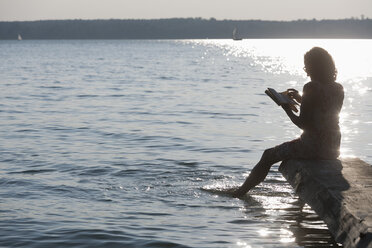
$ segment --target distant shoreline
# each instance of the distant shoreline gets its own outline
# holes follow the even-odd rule
[[[131,19],[121,20],[117,19],[99,20],[52,20],[30,21],[0,21],[0,40],[16,40],[19,34],[24,40],[53,39],[126,39],[232,39],[232,32],[236,28],[238,37],[244,39],[309,39],[313,38],[346,39],[372,39],[372,19],[305,20],[287,21],[240,20],[223,20],[195,18],[174,18],[170,19]]]

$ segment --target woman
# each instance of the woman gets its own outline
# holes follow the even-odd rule
[[[304,55],[304,69],[307,74],[311,78],[311,82],[304,85],[302,98],[295,90],[288,90],[288,95],[293,98],[301,104],[299,116],[296,116],[288,105],[282,106],[285,111],[293,123],[304,131],[300,138],[290,141],[269,149],[265,150],[259,162],[253,169],[242,186],[233,193],[237,198],[243,195],[264,180],[273,164],[283,160],[296,159],[336,159],[339,155],[339,151],[341,136],[339,125],[339,113],[343,104],[344,94],[343,88],[341,84],[335,82],[337,75],[337,71],[333,60],[330,54],[325,50],[319,47],[314,47]]]

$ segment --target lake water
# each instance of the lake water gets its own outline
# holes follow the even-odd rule
[[[339,73],[339,80],[344,86],[346,93],[341,117],[342,139],[341,156],[357,156],[369,163],[372,163],[372,97],[372,40],[245,40],[241,41],[219,40],[147,41],[102,40],[72,41],[25,41],[0,41],[0,246],[5,247],[320,247],[337,246],[325,225],[309,207],[302,204],[274,165],[266,181],[254,189],[242,199],[236,199],[220,193],[220,191],[241,184],[260,157],[264,149],[300,136],[300,132],[285,115],[263,92],[268,86],[278,89],[301,88],[308,79],[303,71],[303,54],[313,46],[321,46],[329,50],[334,57]]]

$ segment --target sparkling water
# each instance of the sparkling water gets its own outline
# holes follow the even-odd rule
[[[372,163],[371,119],[372,105],[372,40],[184,40],[144,41],[111,40],[25,41],[0,41],[0,246],[5,247],[306,247],[337,246],[324,223],[307,205],[302,203],[274,165],[265,182],[254,189],[242,199],[236,199],[224,193],[227,189],[240,185],[258,160],[265,149],[297,137],[302,133],[290,121],[283,110],[263,93],[268,86],[278,89],[296,88],[300,90],[308,80],[303,70],[303,54],[314,46],[323,46],[333,55],[339,72],[338,81],[345,87],[345,99],[340,121],[342,136],[341,156],[355,156]]]

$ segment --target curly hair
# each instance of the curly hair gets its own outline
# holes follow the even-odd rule
[[[316,81],[325,82],[332,82],[336,81],[337,75],[337,70],[334,62],[332,57],[325,49],[318,47],[314,47],[304,55],[304,59],[305,69],[308,74],[312,80]]]

